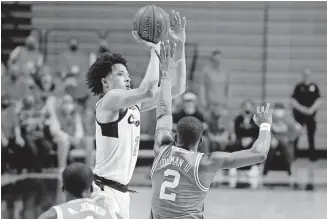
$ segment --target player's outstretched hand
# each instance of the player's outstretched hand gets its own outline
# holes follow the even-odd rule
[[[270,109],[270,105],[271,104],[267,103],[266,108],[263,106],[260,107],[260,106],[257,107],[257,111],[254,116],[253,118],[256,125],[260,126],[260,124],[265,123],[272,124],[272,117],[273,109]]]
[[[156,44],[143,40],[139,35],[135,29],[134,31],[132,31],[133,38],[134,38],[136,42],[142,44],[146,46],[146,48],[151,49],[149,50],[153,49],[157,52],[161,51],[160,50],[160,43],[162,42],[159,42]]]
[[[185,26],[186,28],[186,19],[184,16],[182,22],[181,20],[179,12],[175,12],[173,9],[170,15],[170,27],[168,33],[169,38],[172,42],[177,43],[185,43],[186,39]]]
[[[168,76],[169,72],[171,72],[175,67],[174,57],[176,49],[176,43],[170,43],[168,39],[166,42],[162,42],[161,45],[160,50],[160,54],[157,53],[157,55],[160,61],[160,69],[163,77]]]

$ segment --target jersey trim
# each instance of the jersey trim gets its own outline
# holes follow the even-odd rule
[[[140,107],[137,105],[135,105],[137,109],[141,112]]]
[[[119,114],[119,118],[115,121],[106,123],[102,123],[98,122],[97,117],[96,120],[97,124],[101,126],[108,125],[113,125],[119,123],[126,115],[128,111],[128,107],[124,112],[120,113]]]
[[[203,155],[203,153],[199,153],[201,154],[198,154],[196,160],[194,170],[195,181],[199,188],[204,191],[208,191],[209,189],[209,187],[205,187],[200,181],[198,173],[199,165],[201,159]]]
[[[170,146],[168,145],[166,146],[162,146],[161,149],[160,153],[158,155],[154,161],[151,171],[150,176],[152,178],[154,170],[155,170],[158,163],[164,151],[166,151],[166,149]]]
[[[63,219],[63,214],[61,209],[59,208],[61,207],[55,206],[52,208],[56,211],[57,217],[57,219]]]

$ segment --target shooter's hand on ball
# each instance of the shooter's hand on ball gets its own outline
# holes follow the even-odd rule
[[[186,19],[184,16],[182,22],[180,16],[179,12],[175,12],[173,9],[172,12],[170,15],[170,26],[168,34],[169,38],[172,42],[179,43],[185,43],[186,39],[185,26],[186,28]]]
[[[134,31],[132,31],[133,38],[134,38],[136,42],[144,45],[149,49],[151,50],[153,49],[157,52],[161,51],[160,50],[160,43],[162,42],[157,42],[159,43],[155,44],[151,42],[146,41],[142,39],[141,38],[135,29]]]
[[[160,50],[160,54],[161,55],[157,54],[160,61],[160,68],[162,75],[162,77],[169,77],[169,72],[173,71],[174,70],[176,66],[175,65],[174,59],[176,48],[176,43],[172,44],[171,44],[168,39],[166,42],[162,42],[161,45]]]

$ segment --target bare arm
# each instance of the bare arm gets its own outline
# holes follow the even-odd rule
[[[268,104],[266,109],[261,109],[261,111],[257,112],[256,116],[255,121],[260,124],[260,130],[258,139],[256,140],[251,149],[231,153],[219,152],[214,152],[209,155],[202,158],[200,165],[204,171],[215,173],[218,169],[237,168],[254,164],[259,163],[265,160],[269,150],[271,137],[270,130],[270,126],[272,122],[272,110],[269,110]]]
[[[304,106],[299,103],[298,102],[296,99],[292,98],[291,103],[292,107],[296,109],[302,113],[307,114],[309,113],[309,108],[308,108]]]
[[[311,114],[317,111],[320,107],[322,103],[321,97],[320,99],[319,97],[309,109],[310,114]]]
[[[178,12],[173,11],[173,16],[169,17],[174,20],[174,27],[170,30],[169,35],[172,42],[176,42],[176,54],[173,59],[171,59],[169,75],[173,80],[174,82],[171,89],[172,97],[174,98],[184,93],[186,89],[186,73],[185,50],[185,44],[186,36],[185,32],[186,22],[186,17],[183,18],[183,22],[181,22],[180,16]],[[152,109],[156,107],[159,99],[160,88],[158,88],[155,94],[155,98],[149,101],[142,103],[141,107],[141,111],[147,111]],[[175,50],[175,48],[172,49]]]
[[[156,157],[159,153],[161,146],[168,145],[173,142],[172,134],[172,130],[173,120],[171,110],[172,103],[171,90],[171,80],[168,75],[169,69],[170,71],[168,60],[165,58],[163,58],[162,62],[163,68],[161,81],[161,85],[156,115],[157,116],[157,120],[155,136],[154,152]],[[164,49],[164,45],[163,44],[161,51],[162,56],[166,58],[165,54],[166,52]],[[168,55],[170,48],[168,43],[168,45]]]
[[[56,211],[52,208],[50,209],[39,216],[38,219],[57,219],[57,215]]]
[[[174,82],[171,89],[171,94],[172,98],[174,98],[184,93],[186,89],[186,73],[185,52],[185,46],[183,42],[183,45],[177,45],[177,50],[182,50],[178,52],[182,54],[177,57],[175,57],[176,69],[170,72],[169,71],[170,77],[170,78],[174,78]],[[158,87],[155,92],[155,96],[152,100],[145,102],[142,103],[141,107],[141,111],[147,111],[156,108],[159,99],[160,91],[160,87]],[[173,76],[176,75],[175,77]]]
[[[143,102],[150,100],[154,97],[155,87],[156,89],[158,81],[152,81],[148,83],[146,87],[142,88],[142,87],[136,89],[126,90],[114,89],[108,92],[101,100],[98,107],[102,109],[110,110],[114,111],[130,107],[132,106],[141,104]]]

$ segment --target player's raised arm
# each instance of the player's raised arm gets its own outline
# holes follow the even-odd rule
[[[104,108],[110,110],[117,110],[133,106],[138,105],[143,102],[148,100],[153,99],[158,82],[159,81],[149,81],[151,82],[147,82],[145,86],[141,88],[126,90],[118,89],[114,89],[107,93],[102,99],[100,103],[101,104],[101,108]]]
[[[207,169],[210,172],[214,172],[220,169],[238,168],[251,165],[262,162],[266,159],[270,146],[271,135],[270,132],[270,127],[272,123],[272,110],[269,109],[269,102],[266,107],[262,106],[257,108],[257,111],[254,117],[255,122],[260,128],[259,136],[251,148],[247,150],[244,150],[231,153],[219,152],[214,152],[207,156],[204,156],[201,161],[200,166],[202,166],[204,171]]]
[[[169,35],[169,39],[172,44],[176,44],[176,50],[174,58],[170,59],[170,65],[171,71],[168,72],[172,80],[172,86],[171,90],[172,94],[172,99],[184,93],[186,89],[186,72],[185,51],[185,47],[186,35],[185,31],[186,23],[186,19],[184,16],[182,22],[179,13],[172,10],[172,13],[170,15],[170,26],[168,34]],[[157,103],[159,98],[160,89],[158,88],[155,94],[155,98],[149,101],[143,102],[141,106],[141,111],[147,111],[157,107]],[[148,75],[146,74],[145,78]],[[149,73],[152,74],[154,73]]]
[[[156,112],[157,120],[155,136],[155,142],[154,146],[155,156],[159,154],[160,146],[168,145],[174,141],[171,134],[172,130],[172,118],[171,107],[172,103],[171,86],[171,79],[169,76],[169,71],[171,70],[170,61],[173,58],[176,47],[169,44],[169,40],[165,43],[162,43],[161,47],[160,56],[162,77],[161,80],[161,85],[159,91],[159,99],[157,103],[157,110]]]

